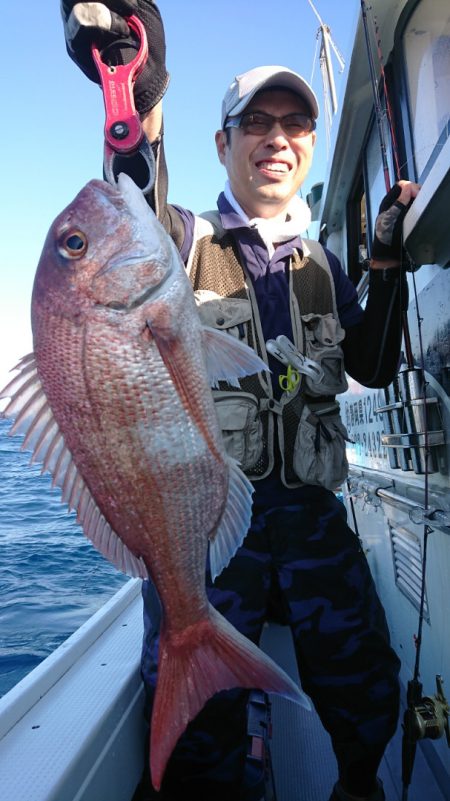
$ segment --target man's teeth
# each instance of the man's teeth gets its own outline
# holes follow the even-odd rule
[[[258,165],[260,169],[265,169],[273,172],[277,172],[284,173],[288,172],[288,165],[285,163],[264,162],[260,162]]]

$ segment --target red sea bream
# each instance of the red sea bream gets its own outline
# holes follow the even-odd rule
[[[193,293],[177,250],[131,180],[121,175],[118,188],[99,181],[91,181],[51,226],[37,270],[32,299],[33,354],[21,360],[18,373],[1,395],[12,398],[3,414],[16,420],[11,431],[25,434],[23,447],[33,449],[33,460],[40,460],[62,490],[62,500],[77,511],[79,521],[97,549],[121,570],[133,576],[152,578],[163,608],[157,688],[151,727],[151,771],[154,787],[159,788],[167,761],[180,734],[214,692],[235,686],[254,687],[281,693],[307,706],[303,693],[278,667],[213,609],[206,598],[204,577],[207,557],[215,575],[227,564],[244,537],[250,521],[252,487],[237,465],[226,456],[209,387],[221,379],[233,380],[265,368],[255,354],[231,336],[201,326]]]

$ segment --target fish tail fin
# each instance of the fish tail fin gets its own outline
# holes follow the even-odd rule
[[[150,748],[150,768],[153,786],[158,790],[169,758],[178,739],[188,724],[199,712],[207,701],[217,692],[235,687],[256,688],[282,695],[310,709],[309,700],[291,678],[255,645],[240,633],[211,606],[209,618],[191,626],[179,635],[175,644],[161,631],[159,653],[158,679],[152,716]]]

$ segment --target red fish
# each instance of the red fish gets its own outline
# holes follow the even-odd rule
[[[168,758],[180,734],[215,692],[236,686],[255,687],[285,695],[307,706],[305,696],[281,669],[238,632],[209,604],[205,590],[205,570],[208,557],[215,576],[228,563],[250,526],[252,484],[225,452],[209,387],[220,379],[232,380],[267,368],[254,352],[231,336],[201,326],[190,284],[176,248],[129,177],[120,176],[118,188],[92,180],[54,222],[47,237],[37,271],[32,298],[33,354],[22,360],[19,374],[1,394],[12,399],[3,414],[16,419],[11,431],[25,434],[23,446],[33,450],[32,460],[40,460],[62,490],[62,501],[75,510],[85,533],[102,554],[124,572],[154,581],[164,611],[160,636],[158,679],[151,728],[151,775],[155,788],[159,788]]]

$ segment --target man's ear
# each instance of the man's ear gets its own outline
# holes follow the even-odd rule
[[[221,163],[225,165],[225,150],[227,146],[227,139],[225,131],[221,130],[218,130],[215,135],[215,140],[218,156]]]

